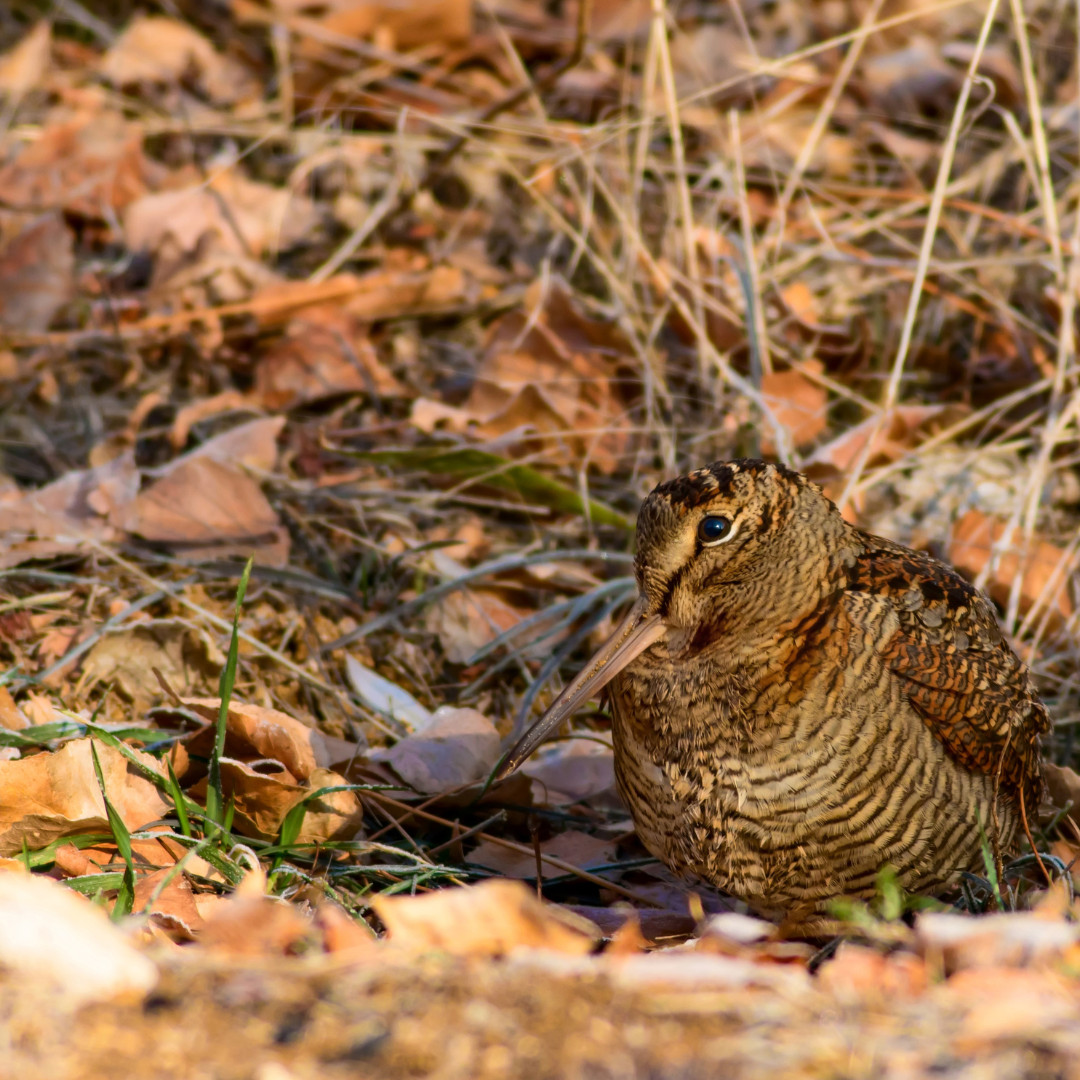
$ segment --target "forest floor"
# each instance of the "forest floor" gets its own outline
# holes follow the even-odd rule
[[[1080,937],[1072,893],[1080,823],[1080,612],[1080,391],[1076,339],[1080,267],[1080,50],[1075,10],[1045,0],[777,0],[725,5],[657,0],[327,0],[11,1],[0,16],[0,1076],[311,1077],[1080,1077]],[[1051,888],[1031,853],[968,879],[954,906],[901,895],[885,874],[876,902],[837,907],[837,943],[793,941],[716,890],[676,880],[642,846],[615,789],[609,717],[589,711],[505,783],[485,786],[501,755],[607,635],[631,596],[636,506],[658,481],[717,459],[775,458],[808,473],[859,526],[944,558],[988,593],[1052,714],[1050,791],[1034,835]]]

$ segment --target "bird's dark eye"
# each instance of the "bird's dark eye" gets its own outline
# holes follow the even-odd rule
[[[703,543],[714,543],[727,537],[731,530],[731,523],[729,519],[719,516],[710,516],[703,519],[699,526],[698,535]]]

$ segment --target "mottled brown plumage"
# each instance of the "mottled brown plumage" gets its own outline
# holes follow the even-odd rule
[[[889,863],[910,892],[938,892],[954,884],[963,870],[983,870],[979,822],[1008,850],[1015,845],[1023,804],[1032,815],[1043,786],[1038,740],[1050,722],[1024,667],[1002,638],[992,606],[973,587],[936,559],[849,526],[817,486],[783,466],[748,460],[719,463],[657,486],[639,511],[636,571],[641,596],[629,618],[509,758],[512,768],[560,721],[605,683],[611,689],[617,781],[645,846],[674,870],[709,881],[766,913],[811,920],[836,895],[870,896],[880,867]]]

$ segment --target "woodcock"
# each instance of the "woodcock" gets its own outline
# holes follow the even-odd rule
[[[812,921],[836,895],[872,897],[878,871],[888,863],[909,892],[934,894],[954,885],[963,870],[985,872],[979,822],[1007,853],[1039,805],[1043,782],[1038,739],[1051,725],[1022,662],[1004,641],[990,603],[954,571],[931,556],[863,532],[847,523],[817,485],[786,467],[752,459],[711,465],[657,486],[639,510],[635,569],[640,597],[614,634],[508,756],[501,773],[510,773],[569,715],[606,685],[611,698],[616,779],[645,847],[676,873],[710,882],[765,915]]]

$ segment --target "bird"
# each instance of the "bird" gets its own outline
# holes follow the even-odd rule
[[[616,784],[646,849],[680,877],[712,884],[762,916],[805,929],[825,922],[836,898],[872,899],[885,866],[910,894],[942,895],[956,889],[964,871],[986,874],[986,851],[1013,852],[1045,789],[1039,740],[1051,723],[1026,667],[1007,644],[991,603],[956,571],[931,555],[870,534],[849,523],[817,484],[783,464],[741,459],[717,462],[657,485],[640,506],[636,534],[637,601],[606,643],[505,757],[499,775],[508,776],[585,701],[604,690],[610,700]]]

